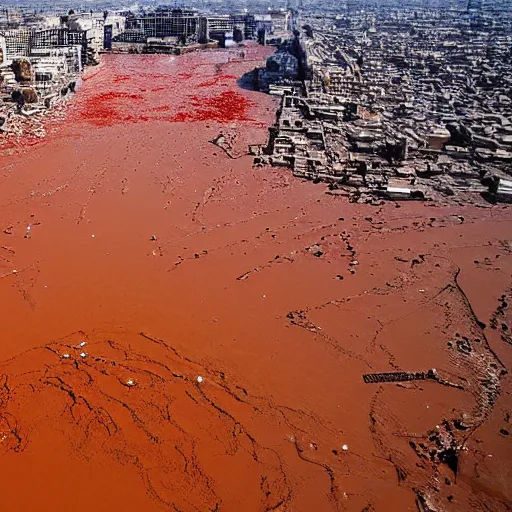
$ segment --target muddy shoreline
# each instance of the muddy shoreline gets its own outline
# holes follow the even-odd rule
[[[252,168],[251,156],[232,159],[210,142],[221,133],[233,136],[234,151],[242,154],[249,143],[264,143],[278,103],[271,97],[238,87],[237,80],[262,62],[269,50],[254,47],[244,61],[228,50],[179,56],[109,55],[100,71],[85,80],[62,122],[43,140],[15,155],[0,155],[0,303],[3,313],[3,341],[0,346],[0,430],[4,510],[140,510],[391,511],[402,510],[505,511],[512,505],[511,414],[511,364],[512,216],[510,208],[403,203],[378,206],[349,204],[347,199],[326,194],[326,187],[294,179],[288,170]],[[364,383],[363,374],[390,372],[425,372],[433,367],[444,382]],[[449,448],[456,454],[456,466],[448,462]]]

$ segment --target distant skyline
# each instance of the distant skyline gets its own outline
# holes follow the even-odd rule
[[[101,10],[107,9],[114,10],[136,10],[143,7],[169,6],[174,7],[191,7],[206,11],[225,12],[240,11],[246,9],[250,11],[263,11],[271,9],[297,9],[311,11],[345,12],[354,10],[387,8],[446,9],[456,9],[465,10],[469,9],[489,11],[495,9],[499,11],[512,11],[512,3],[498,0],[176,0],[172,1],[154,0],[133,1],[129,0],[58,0],[54,1],[18,0],[10,0],[8,5],[0,6],[2,10],[13,8],[33,9],[39,12],[56,12],[63,13],[72,8],[76,11]]]

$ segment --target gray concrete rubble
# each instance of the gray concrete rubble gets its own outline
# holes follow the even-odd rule
[[[54,108],[74,92],[80,80],[84,66],[95,63],[91,59],[90,40],[87,39],[87,31],[77,28],[71,28],[66,21],[58,17],[58,23],[49,16],[14,17],[11,13],[11,18],[17,22],[0,23],[0,119],[0,129],[3,133],[17,136],[28,135],[35,137],[45,137],[46,131],[41,120],[51,111],[54,118],[61,116]]]
[[[296,177],[329,182],[332,191],[345,192],[355,201],[371,202],[382,199],[440,199],[447,196],[456,196],[455,200],[467,200],[482,195],[491,201],[509,200],[512,151],[512,17],[510,13],[460,7],[435,11],[418,7],[396,9],[367,7],[363,10],[352,9],[325,16],[305,15],[294,21],[294,37],[279,49],[264,69],[259,71],[257,85],[262,90],[282,97],[275,125],[271,127],[268,144],[254,162],[259,165],[271,164],[290,167]]]

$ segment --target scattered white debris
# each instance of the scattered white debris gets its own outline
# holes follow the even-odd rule
[[[419,291],[420,293],[424,293],[426,291],[424,289],[420,289]]]
[[[83,358],[87,357],[88,354],[86,352],[82,352],[78,355],[81,355],[79,356]]]
[[[13,269],[12,272],[14,274],[16,274],[18,271],[15,269]]]
[[[344,451],[348,451],[348,445],[344,444],[342,447],[343,452]]]
[[[136,385],[137,384],[135,380],[133,379],[128,379],[125,384],[126,384],[126,385],[131,387]]]
[[[61,357],[65,359],[69,359],[70,358],[70,354],[67,353],[63,353]]]
[[[77,346],[81,348],[82,347],[86,346],[87,344],[87,342],[85,341],[83,341]]]
[[[204,379],[203,378],[202,376],[198,376],[197,378],[197,382],[200,383],[202,383]]]

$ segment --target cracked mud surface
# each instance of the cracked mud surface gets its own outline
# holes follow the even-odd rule
[[[109,56],[100,70],[87,78],[71,105],[67,123],[53,127],[53,136],[15,155],[0,155],[0,300],[3,336],[0,345],[0,445],[3,510],[188,511],[507,511],[512,505],[512,414],[510,369],[512,365],[512,214],[509,208],[415,204],[356,205],[326,193],[326,187],[294,179],[286,170],[251,168],[251,158],[243,155],[248,143],[265,142],[276,104],[273,98],[237,87],[236,79],[262,62],[267,48],[251,48],[244,62],[230,51],[192,54],[171,59],[167,56]],[[362,375],[395,372],[425,372],[436,369],[436,379],[365,383]],[[228,140],[232,159],[223,148],[210,143],[221,134]]]

